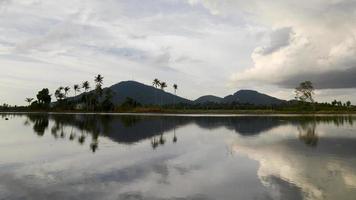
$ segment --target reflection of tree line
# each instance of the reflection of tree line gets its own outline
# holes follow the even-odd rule
[[[150,139],[153,150],[165,144],[166,140],[165,133],[172,130],[174,133],[172,140],[173,144],[177,142],[175,131],[177,127],[193,123],[199,126],[200,128],[211,129],[222,127],[235,131],[239,134],[246,136],[259,134],[278,126],[290,124],[297,127],[299,132],[299,138],[310,146],[316,146],[318,142],[318,137],[316,132],[316,128],[319,123],[333,124],[337,126],[341,126],[346,124],[353,125],[353,121],[355,117],[349,115],[341,116],[290,116],[286,117],[280,116],[266,116],[256,117],[252,116],[234,117],[184,117],[136,116],[132,115],[126,116],[104,115],[59,115],[37,114],[29,114],[25,123],[29,124],[31,121],[33,125],[33,129],[39,136],[43,136],[49,125],[49,120],[53,121],[53,125],[50,130],[54,138],[67,138],[71,141],[78,141],[79,144],[84,144],[89,136],[91,138],[90,147],[94,153],[99,145],[99,135],[110,138],[113,142],[129,144],[135,143],[145,139]],[[1,115],[2,118],[10,115]]]
[[[125,137],[125,133],[119,133],[122,135],[119,139],[115,138],[115,134],[113,125],[120,123],[125,130],[133,129],[138,123],[142,121],[143,117],[137,116],[121,116],[115,117],[107,115],[97,116],[99,115],[59,115],[37,114],[29,114],[24,124],[33,126],[33,131],[39,136],[43,136],[49,127],[50,121],[54,121],[50,130],[52,135],[55,139],[63,139],[67,138],[71,141],[77,140],[80,145],[85,144],[87,137],[91,137],[90,149],[94,152],[99,148],[99,136],[109,137],[112,140],[119,143],[125,143],[129,144],[134,143],[146,138],[146,136],[141,138],[139,132],[137,132],[132,140],[128,134],[126,140],[121,137]],[[159,145],[164,145],[166,141],[164,134],[167,132],[167,126],[164,126],[164,120],[161,118],[155,119],[161,124],[159,130],[148,138],[152,138],[152,146],[155,150]],[[174,128],[173,144],[177,142],[177,137],[175,131],[175,125]],[[118,122],[113,119],[119,119],[119,122]],[[79,129],[80,133],[75,132]],[[142,129],[143,132],[148,130]],[[123,141],[117,141],[121,139]],[[157,140],[157,135],[159,136]]]

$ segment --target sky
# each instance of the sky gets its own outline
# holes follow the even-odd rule
[[[49,88],[52,92],[60,86],[70,86],[87,80],[93,82],[94,76],[100,74],[104,76],[104,85],[109,86],[121,81],[134,80],[150,85],[153,79],[157,78],[168,83],[167,91],[172,92],[174,83],[178,84],[178,95],[191,99],[209,94],[223,97],[233,93],[240,89],[253,89],[283,99],[293,99],[294,89],[301,81],[311,80],[316,88],[316,100],[330,102],[335,99],[356,102],[356,0],[188,0],[0,0],[0,103],[24,105],[26,97],[35,97],[37,91],[43,88]]]

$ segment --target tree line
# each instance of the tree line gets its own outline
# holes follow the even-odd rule
[[[226,103],[220,103],[208,102],[201,104],[176,103],[176,96],[178,88],[177,84],[172,85],[175,95],[173,100],[173,104],[168,105],[163,102],[162,95],[157,96],[157,90],[155,90],[154,105],[143,105],[139,102],[129,97],[120,105],[115,105],[112,100],[115,94],[110,88],[103,88],[104,77],[99,74],[93,78],[94,83],[93,87],[89,81],[84,81],[79,84],[74,84],[72,87],[68,86],[59,86],[54,92],[55,102],[52,102],[52,95],[47,87],[37,92],[36,99],[31,97],[24,99],[28,104],[27,109],[34,110],[42,110],[65,111],[77,110],[88,111],[130,111],[136,109],[140,110],[144,112],[149,112],[153,110],[162,111],[162,109],[173,109],[180,110],[187,109],[210,110],[265,110],[288,111],[293,111],[297,112],[304,111],[354,111],[355,108],[350,101],[342,102],[338,100],[334,100],[329,103],[320,103],[315,101],[315,89],[311,81],[305,81],[300,83],[295,89],[295,99],[279,105],[256,105],[245,103],[236,102]],[[164,91],[168,86],[166,82],[155,78],[152,83],[152,87]],[[0,106],[0,110],[9,110],[13,109],[22,110],[17,107],[12,107],[7,104]]]

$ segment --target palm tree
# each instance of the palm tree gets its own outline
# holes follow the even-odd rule
[[[164,92],[164,90],[167,86],[166,82],[161,82],[160,85],[161,88]]]
[[[80,92],[80,86],[77,84],[76,83],[73,87],[73,89],[76,97],[77,92]]]
[[[86,81],[82,83],[82,89],[83,87],[86,93],[90,88],[90,85],[88,81]]]
[[[84,81],[82,84],[82,89],[83,87],[85,91],[86,94],[87,92],[90,88],[90,85],[88,81]],[[87,109],[88,107],[88,96],[89,95],[85,94],[85,96],[86,100],[85,98]]]
[[[158,87],[160,86],[160,82],[157,78],[153,80],[153,86],[157,88]]]
[[[29,105],[30,106],[32,101],[35,99],[33,98],[26,98],[25,100]]]
[[[178,85],[177,84],[173,84],[174,94],[175,92],[174,101],[174,106],[175,106],[176,92],[178,88]]]
[[[154,85],[152,86],[156,88],[160,87],[160,83],[159,79],[155,78],[157,79],[154,79],[152,85]],[[157,92],[155,89],[155,102],[157,105]]]
[[[62,93],[63,87],[59,87],[55,92],[54,94],[56,99],[57,99],[57,101],[61,100],[66,96]]]
[[[164,90],[167,86],[166,82],[161,82],[160,85],[161,90],[164,91]],[[161,96],[161,105],[163,105],[162,99],[163,93]]]
[[[102,86],[104,77],[99,74],[97,76],[96,75],[94,80],[96,84]]]
[[[96,94],[93,99],[94,103],[95,104],[99,102],[98,99],[98,97],[102,97],[103,92],[102,88],[103,82],[104,77],[102,75],[98,74],[99,75],[95,76],[94,80],[96,84]]]
[[[67,85],[64,89],[64,94],[66,98],[69,91],[70,91],[70,87],[68,86]]]

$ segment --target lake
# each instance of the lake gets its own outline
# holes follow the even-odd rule
[[[0,199],[60,200],[67,199],[90,200],[94,199],[107,200],[115,199],[180,200],[186,199],[193,200],[230,200],[311,199],[356,199],[356,116],[299,116],[295,115],[273,116],[196,116],[122,115],[66,114],[10,114],[0,114]]]

